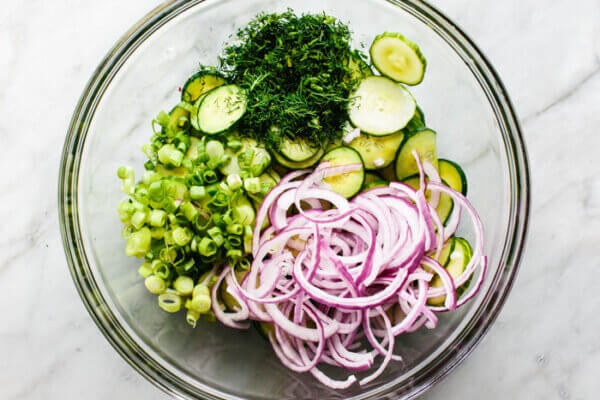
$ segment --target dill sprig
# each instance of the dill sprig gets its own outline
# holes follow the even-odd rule
[[[246,89],[249,95],[247,110],[239,125],[241,133],[251,136],[276,150],[283,136],[292,139],[300,138],[316,146],[321,146],[341,137],[343,124],[347,119],[348,97],[355,84],[348,66],[352,51],[350,44],[351,34],[347,26],[333,17],[323,14],[306,14],[298,16],[291,10],[281,13],[259,14],[248,25],[237,32],[235,43],[226,46],[220,59],[219,71],[230,81]]]

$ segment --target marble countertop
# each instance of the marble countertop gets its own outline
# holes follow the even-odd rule
[[[501,399],[590,400],[598,398],[600,354],[600,297],[594,293],[600,285],[600,177],[597,159],[600,138],[600,1],[588,0],[555,0],[551,1],[529,0],[434,0],[436,5],[466,31],[493,63],[511,95],[521,120],[530,160],[533,193],[528,245],[516,284],[500,316],[480,345],[449,377],[421,398],[426,399]],[[0,398],[6,400],[61,399],[168,399],[167,395],[141,377],[113,350],[92,321],[79,298],[71,280],[61,242],[57,212],[57,186],[59,161],[69,120],[82,89],[98,63],[115,41],[138,19],[160,3],[156,0],[55,0],[5,1],[0,10],[0,147],[2,223],[0,249]]]

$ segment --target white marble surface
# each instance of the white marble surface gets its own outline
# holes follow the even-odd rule
[[[428,399],[497,399],[592,400],[600,397],[600,341],[600,296],[596,293],[600,284],[600,179],[597,157],[600,141],[600,6],[599,0],[443,0],[434,0],[434,4],[466,30],[494,64],[507,87],[521,119],[530,157],[533,193],[528,247],[513,292],[494,326],[472,355],[439,385],[421,398]],[[33,0],[3,2],[0,10],[0,165],[3,172],[0,182],[1,215],[0,262],[0,400],[65,399],[168,399],[167,395],[143,379],[116,354],[88,316],[71,281],[61,243],[57,213],[57,184],[59,159],[68,122],[79,95],[100,59],[118,38],[144,14],[160,3],[156,0]]]

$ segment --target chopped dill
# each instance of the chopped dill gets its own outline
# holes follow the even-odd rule
[[[350,47],[351,35],[348,27],[333,17],[323,14],[306,14],[298,16],[290,9],[282,13],[259,14],[245,27],[238,31],[235,42],[226,46],[220,59],[218,70],[230,82],[238,85],[247,90],[248,96],[247,111],[239,122],[240,133],[250,136],[264,143],[271,148],[278,149],[281,139],[285,136],[291,139],[302,139],[316,146],[322,146],[341,137],[344,123],[347,119],[348,96],[356,83],[348,64],[352,54],[357,54]]]

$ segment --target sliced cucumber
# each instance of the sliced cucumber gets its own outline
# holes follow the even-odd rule
[[[358,151],[364,163],[365,169],[370,170],[374,170],[383,168],[391,164],[394,160],[399,147],[404,138],[404,133],[401,131],[390,135],[382,136],[360,135],[349,143],[349,146]]]
[[[446,241],[439,256],[438,261],[442,266],[446,266],[455,247],[455,237],[453,236]]]
[[[361,191],[365,191],[373,188],[380,187],[385,187],[389,185],[389,182],[387,181],[379,175],[375,173],[371,172],[366,172],[365,174],[365,178]]]
[[[278,152],[274,151],[270,152],[277,163],[286,168],[293,169],[303,169],[311,167],[315,165],[321,158],[325,152],[324,148],[320,148],[314,156],[304,161],[297,162],[289,160]]]
[[[314,147],[301,140],[293,141],[286,137],[281,140],[279,150],[280,154],[287,159],[293,162],[302,162],[307,160],[315,156],[319,151],[319,147]]]
[[[197,101],[201,95],[217,87],[227,83],[224,78],[214,73],[201,71],[193,75],[187,80],[182,89],[181,100],[191,104]]]
[[[198,105],[197,116],[197,121],[199,130],[209,135],[217,134],[225,131],[235,124],[242,116],[246,112],[247,98],[245,91],[237,85],[230,84],[217,87],[206,93]]]
[[[320,162],[329,162],[329,166],[338,166],[356,164],[361,164],[360,169],[341,174],[325,177],[324,182],[328,184],[332,190],[347,198],[351,197],[358,193],[363,185],[365,177],[365,173],[364,168],[360,154],[352,148],[345,146],[341,146],[327,152],[322,158]]]
[[[443,266],[454,280],[458,279],[463,273],[472,256],[472,250],[470,244],[464,239],[458,237],[454,239],[454,247],[447,261]],[[442,295],[442,296],[433,297],[428,299],[427,302],[429,305],[440,306],[444,304],[446,296]],[[435,287],[442,287],[443,285],[440,277],[437,274],[431,281],[430,286]],[[464,292],[464,288],[468,285],[468,281],[466,284],[457,289],[457,294],[460,295],[462,289]]]
[[[411,85],[415,85],[421,82],[425,73],[427,63],[425,58],[417,45],[399,33],[394,33],[386,32],[377,36],[374,40],[370,48],[370,53],[371,59],[375,67],[381,74],[390,78],[396,81]]]
[[[348,111],[350,122],[364,132],[376,136],[388,135],[397,132],[406,126],[415,113],[416,105],[415,101],[410,93],[403,85],[381,76],[371,76],[362,80],[350,98],[353,99],[350,103]]]
[[[447,183],[447,185],[456,191],[461,193],[466,196],[467,192],[467,181],[466,176],[464,172],[460,166],[454,162],[446,159],[439,159],[438,163],[438,167],[440,175],[443,181]]]
[[[422,129],[407,136],[401,146],[396,157],[395,164],[395,170],[396,178],[400,181],[410,176],[418,173],[419,171],[413,152],[416,151],[421,161],[430,161],[436,169],[438,166],[436,143],[436,132],[430,129]]]
[[[413,116],[404,129],[404,131],[409,132],[413,132],[426,128],[425,119],[424,115],[420,107],[417,105],[414,116]]]
[[[446,223],[454,207],[454,203],[451,197],[445,193],[441,193],[439,201],[437,206],[436,211],[442,223]],[[418,174],[404,179],[402,182],[414,188],[414,189],[418,189],[420,185],[420,178]],[[430,192],[426,190],[425,195],[428,201],[430,197]],[[449,186],[445,182],[441,182],[447,186]]]

